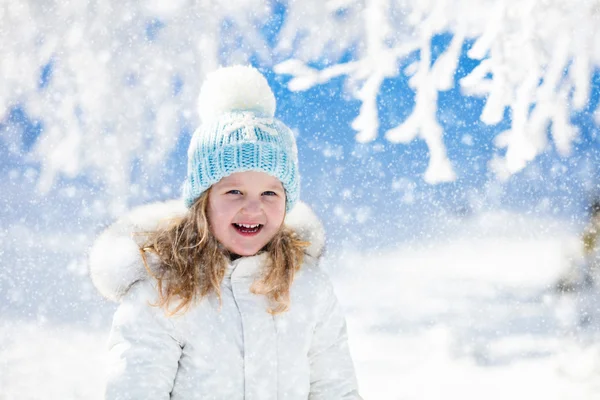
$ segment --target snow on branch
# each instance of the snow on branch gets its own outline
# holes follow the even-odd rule
[[[29,117],[43,122],[43,129],[27,159],[40,167],[39,189],[43,192],[50,190],[58,177],[86,176],[101,184],[109,198],[115,199],[113,212],[117,213],[132,192],[132,169],[136,166],[144,176],[161,167],[174,148],[183,126],[197,124],[196,101],[200,84],[205,74],[223,63],[246,61],[250,54],[257,54],[265,63],[269,61],[270,54],[256,21],[268,19],[271,10],[260,0],[244,0],[233,5],[227,2],[209,1],[202,2],[153,0],[147,2],[123,1],[78,2],[21,0],[0,2],[0,75],[3,79],[0,89],[0,123],[11,108],[22,107]],[[253,50],[244,52],[244,46]]]
[[[266,67],[275,59],[284,61],[274,66],[276,73],[290,75],[289,88],[300,92],[343,76],[352,95],[362,103],[358,114],[351,124],[358,142],[370,142],[381,134],[394,143],[406,143],[420,138],[428,145],[430,160],[423,179],[432,183],[454,180],[455,175],[444,144],[444,131],[437,118],[438,94],[454,87],[456,69],[466,43],[474,42],[467,55],[481,63],[458,83],[464,95],[485,97],[485,106],[480,117],[485,124],[496,124],[509,114],[511,127],[495,139],[502,155],[490,165],[501,177],[511,176],[551,145],[567,156],[578,133],[571,121],[572,113],[589,107],[591,76],[600,65],[600,0],[587,0],[574,6],[572,0],[291,0],[284,4],[267,0],[242,0],[234,2],[174,0],[78,2],[21,0],[0,2],[0,77],[0,124],[12,109],[21,107],[30,118],[41,121],[43,130],[26,157],[40,168],[39,189],[48,191],[60,176],[85,176],[104,185],[110,198],[127,200],[133,189],[132,170],[140,176],[149,175],[163,164],[173,150],[182,127],[197,125],[195,107],[199,86],[205,74],[220,65],[242,63],[255,56]],[[415,94],[415,106],[406,120],[386,132],[380,132],[377,98],[383,82],[402,73],[410,76],[409,84]],[[442,54],[433,58],[431,39],[449,32],[453,39]],[[17,132],[1,132],[0,140],[15,144],[24,142]],[[401,72],[398,67],[417,54],[418,60]],[[311,68],[313,61],[329,66],[322,69]],[[594,113],[600,125],[600,107]],[[280,18],[284,25],[274,28]]]
[[[496,146],[506,149],[503,157],[495,159],[491,165],[500,178],[505,178],[522,169],[532,160],[547,149],[550,137],[559,154],[567,156],[578,133],[570,118],[572,113],[584,109],[589,103],[591,75],[600,65],[600,1],[580,2],[575,8],[570,0],[484,0],[398,1],[372,0],[361,2],[321,2],[320,7],[330,11],[334,4],[351,9],[355,28],[355,60],[318,70],[308,67],[309,62],[319,59],[310,52],[296,52],[296,58],[277,64],[275,72],[293,76],[288,85],[291,90],[304,90],[327,81],[335,76],[345,75],[350,82],[359,82],[352,95],[363,103],[351,127],[357,131],[356,139],[361,142],[373,141],[379,135],[379,117],[377,111],[377,98],[383,79],[398,75],[397,66],[410,54],[417,53],[420,59],[403,72],[412,76],[409,82],[415,93],[415,107],[405,121],[383,135],[393,143],[407,143],[417,138],[424,140],[429,148],[430,160],[424,177],[427,182],[433,183],[454,180],[455,176],[443,143],[443,130],[436,118],[438,93],[454,87],[454,76],[465,40],[476,40],[467,55],[472,59],[481,60],[480,64],[459,82],[464,95],[486,97],[485,105],[480,118],[486,124],[493,125],[503,120],[507,110],[512,126],[496,138]],[[434,36],[449,32],[454,36],[446,51],[432,63],[431,43]],[[287,29],[284,33],[283,42],[290,42]],[[596,111],[596,119],[600,124],[600,105]],[[288,21],[297,21],[292,11]]]

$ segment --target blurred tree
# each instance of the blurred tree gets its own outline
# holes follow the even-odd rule
[[[487,97],[480,119],[486,124],[496,124],[508,116],[511,127],[497,136],[496,146],[507,149],[490,166],[502,178],[518,171],[552,145],[561,155],[568,155],[578,134],[570,115],[589,106],[591,79],[600,64],[600,0],[586,0],[574,6],[571,0],[436,0],[318,0],[288,1],[246,0],[227,3],[212,0],[134,1],[70,1],[0,0],[0,77],[0,122],[17,108],[42,124],[41,132],[27,151],[29,160],[40,165],[39,189],[47,191],[58,176],[86,176],[102,184],[117,203],[129,196],[132,166],[146,171],[163,164],[174,147],[182,128],[196,126],[195,100],[202,77],[218,65],[252,61],[289,77],[289,89],[302,91],[341,76],[345,79],[348,94],[363,104],[352,124],[358,142],[370,142],[380,134],[377,102],[384,80],[404,74],[410,77],[416,105],[404,122],[383,133],[390,142],[407,143],[419,138],[426,142],[431,160],[423,178],[430,183],[450,181],[457,177],[447,154],[438,117],[438,94],[453,87],[460,56],[468,48],[467,56],[480,64],[458,82],[465,96]],[[432,50],[432,38],[445,33],[450,33],[452,40],[440,55]],[[14,131],[0,133],[0,140],[13,144],[19,142]],[[595,113],[600,124],[600,106]],[[398,67],[413,59],[405,69]]]

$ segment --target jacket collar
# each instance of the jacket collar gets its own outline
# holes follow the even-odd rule
[[[233,280],[248,278],[254,278],[260,275],[262,267],[264,266],[268,256],[267,252],[262,252],[253,256],[241,257],[229,263],[226,268],[225,273],[225,278],[230,278]]]
[[[99,292],[110,300],[118,302],[135,282],[146,280],[150,278],[141,258],[139,250],[145,239],[140,233],[151,231],[167,223],[172,218],[183,215],[187,210],[182,201],[173,199],[172,201],[155,203],[137,207],[110,226],[96,239],[90,251],[89,260],[90,275],[93,283]],[[322,255],[325,243],[325,236],[323,226],[312,210],[304,202],[299,202],[286,216],[285,225],[296,232],[302,240],[310,242],[310,246],[306,250],[307,257],[316,260]],[[256,275],[263,264],[267,253],[261,253],[255,256],[240,258],[230,263],[225,274],[233,279]],[[157,269],[160,263],[156,256],[149,254],[147,260],[150,269]]]

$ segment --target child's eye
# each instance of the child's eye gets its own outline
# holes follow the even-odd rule
[[[262,193],[264,194],[262,195],[271,196],[277,196],[277,193],[273,191],[267,191]]]
[[[241,191],[237,190],[231,190],[226,193],[227,194],[241,194]]]

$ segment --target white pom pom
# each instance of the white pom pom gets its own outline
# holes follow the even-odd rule
[[[199,115],[204,124],[226,113],[236,111],[252,111],[263,117],[273,117],[275,113],[276,101],[273,93],[263,75],[257,70],[250,66],[232,66],[218,69],[208,75],[201,89],[198,102]]]

